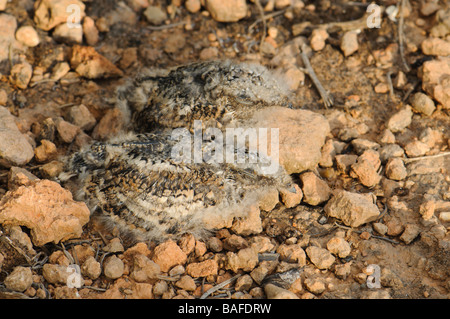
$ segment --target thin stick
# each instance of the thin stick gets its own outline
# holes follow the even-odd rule
[[[334,101],[331,95],[329,95],[317,77],[311,65],[308,57],[306,53],[306,48],[307,48],[306,44],[302,44],[301,48],[300,49],[300,53],[303,63],[305,67],[304,72],[308,74],[319,92],[320,95],[326,108],[333,106]]]
[[[146,26],[145,29],[153,31],[158,31],[172,28],[183,25],[187,24],[187,21],[181,21],[171,24],[164,25],[158,26]]]
[[[406,163],[408,163],[421,160],[431,159],[448,156],[450,155],[450,152],[449,152],[440,153],[440,154],[425,156],[409,158],[402,158],[402,160]]]
[[[262,22],[263,23],[267,20],[278,16],[284,13],[287,9],[287,8],[268,14],[263,14],[262,17],[256,20],[248,27],[249,32],[251,32],[256,25]]]
[[[255,0],[255,3],[261,16],[261,18],[263,25],[263,32],[260,43],[259,49],[260,55],[262,52],[262,46],[265,40],[267,32],[267,26],[266,21],[264,15],[264,11],[262,6],[260,2],[260,0]]]
[[[201,299],[206,299],[208,296],[224,287],[230,283],[234,281],[242,275],[240,274],[238,274],[233,277],[211,288],[204,293],[200,298]]]
[[[405,71],[408,72],[410,71],[410,68],[405,59],[404,52],[404,35],[403,31],[404,19],[404,15],[403,13],[405,5],[405,0],[401,0],[400,16],[399,20],[398,29],[399,47],[400,55]]]

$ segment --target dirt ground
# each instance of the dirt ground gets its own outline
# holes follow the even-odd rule
[[[60,82],[43,82],[20,89],[13,85],[8,77],[11,67],[8,59],[0,64],[0,87],[7,95],[6,107],[24,123],[35,123],[21,129],[33,137],[37,126],[48,117],[65,115],[70,106],[85,104],[98,122],[113,105],[116,87],[145,67],[168,68],[208,58],[258,62],[272,69],[276,68],[283,48],[300,36],[311,42],[313,31],[326,24],[328,35],[324,47],[311,53],[310,62],[322,85],[334,98],[333,106],[326,108],[310,77],[296,74],[300,79],[292,98],[294,108],[313,110],[326,116],[330,122],[332,139],[342,144],[341,154],[358,154],[351,141],[358,138],[379,142],[391,117],[405,106],[414,93],[423,92],[419,70],[423,63],[434,58],[421,52],[420,45],[438,22],[434,15],[422,15],[420,1],[411,1],[404,23],[405,45],[404,57],[411,70],[404,69],[399,48],[398,21],[392,21],[384,14],[380,28],[358,28],[358,50],[350,56],[345,57],[339,44],[346,28],[332,23],[356,20],[365,16],[368,2],[336,1],[303,1],[304,7],[275,9],[266,13],[265,31],[256,3],[247,0],[249,15],[237,22],[222,23],[214,20],[205,8],[195,13],[189,12],[182,1],[152,1],[170,12],[160,31],[147,21],[141,9],[135,12],[138,21],[130,24],[120,21],[109,26],[109,31],[100,32],[99,41],[93,47],[123,72],[121,77],[90,80],[80,76],[68,85]],[[372,187],[365,186],[355,177],[338,169],[334,160],[332,167],[318,166],[316,172],[333,189],[343,189],[354,192],[375,194],[380,211],[388,210],[380,221],[389,227],[388,233],[380,236],[370,223],[354,229],[336,227],[333,218],[324,218],[324,205],[312,206],[304,203],[289,209],[280,204],[271,212],[262,212],[263,232],[257,236],[268,237],[275,246],[308,238],[309,242],[322,247],[339,231],[352,246],[351,254],[344,258],[337,258],[335,265],[327,270],[318,270],[308,259],[302,276],[302,288],[289,288],[300,298],[404,298],[411,299],[430,298],[447,299],[450,295],[450,268],[449,221],[441,219],[439,214],[450,211],[450,156],[435,156],[449,151],[450,119],[449,109],[436,102],[436,109],[431,116],[414,112],[411,123],[406,129],[395,133],[395,143],[404,148],[411,141],[418,140],[427,128],[440,133],[440,138],[430,149],[417,160],[407,162],[408,176],[396,182],[385,177],[384,162],[381,181]],[[14,296],[37,298],[105,297],[108,289],[118,283],[101,275],[76,293],[54,295],[58,284],[47,283],[42,277],[42,265],[53,252],[62,249],[61,245],[49,244],[34,248],[42,257],[42,263],[36,262],[32,269],[35,282],[25,293],[12,293],[2,283],[17,265],[29,265],[26,259],[3,239],[0,243],[0,251],[4,258],[0,273],[0,287],[3,297]],[[34,67],[40,66],[45,75],[57,62],[66,61],[73,44],[52,38],[52,32],[36,29],[43,43],[25,51],[26,60]],[[5,13],[15,16],[19,23],[35,26],[33,1],[21,0],[8,3]],[[85,1],[86,15],[97,21],[116,8],[116,2],[111,0]],[[77,244],[87,243],[96,250],[105,243],[89,222],[80,240],[71,240],[63,244],[67,251]],[[253,288],[264,287],[254,282],[249,289],[238,295],[232,285],[221,295],[225,298],[266,298],[265,294]],[[367,288],[367,266],[373,264],[381,267],[381,289]],[[399,238],[408,223],[417,226],[420,232],[409,244]],[[55,138],[58,154],[62,156],[75,151],[78,146]],[[427,198],[432,198],[435,210],[433,219],[425,220],[420,213]],[[206,278],[212,286],[236,274],[220,267],[219,275]],[[39,168],[43,165],[33,159],[23,167],[41,179],[46,177]],[[8,168],[0,168],[0,199],[8,190]],[[193,291],[183,292],[171,281],[167,281],[173,296],[198,297]],[[400,71],[405,75],[405,84],[390,91],[388,78],[394,81]],[[303,282],[307,277],[325,283],[324,291],[316,291]],[[350,264],[350,272],[343,276],[337,274],[336,266]],[[385,8],[402,1],[386,0],[376,2]],[[263,32],[273,36],[260,48]],[[449,9],[447,1],[438,1],[441,10]],[[191,255],[185,265],[202,259]],[[206,283],[196,279],[197,288]],[[291,55],[297,62],[301,66],[300,57]],[[47,293],[42,295],[36,292],[40,288]],[[401,227],[399,233],[390,228]],[[252,236],[244,237],[249,242]]]

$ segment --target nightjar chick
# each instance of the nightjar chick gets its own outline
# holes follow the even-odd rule
[[[243,63],[237,63],[228,60],[224,61],[213,61],[194,63],[176,68],[168,72],[162,71],[148,70],[140,74],[118,91],[118,106],[129,121],[132,128],[140,132],[146,132],[159,127],[186,127],[191,128],[194,120],[201,120],[205,127],[222,127],[228,125],[231,121],[248,118],[255,111],[266,106],[290,106],[289,91],[282,78],[259,64]]]
[[[292,188],[292,180],[280,166],[275,174],[264,174],[261,168],[265,162],[257,152],[247,152],[247,163],[227,163],[210,161],[192,164],[192,160],[177,158],[173,152],[180,140],[176,140],[166,131],[146,134],[127,134],[107,142],[98,142],[73,155],[67,163],[68,169],[75,177],[78,190],[75,195],[75,199],[85,201],[91,209],[95,218],[108,228],[117,227],[127,242],[142,240],[162,241],[169,238],[178,239],[183,233],[191,233],[200,238],[209,232],[208,220],[215,218],[241,217],[248,213],[251,205],[257,205],[271,188],[281,189]],[[205,142],[202,148],[204,152],[215,142]],[[237,144],[234,150],[237,154],[241,149]]]
[[[75,198],[86,202],[97,220],[109,228],[116,227],[131,241],[144,240],[162,241],[168,238],[177,238],[186,232],[201,237],[211,229],[209,221],[213,219],[245,216],[252,205],[257,205],[270,189],[292,189],[292,180],[280,165],[272,165],[274,160],[244,141],[231,143],[220,136],[228,127],[248,118],[257,110],[267,106],[290,106],[288,91],[277,77],[262,66],[228,61],[214,61],[197,63],[179,67],[168,72],[144,72],[118,90],[117,105],[124,115],[128,124],[126,132],[106,142],[95,142],[67,159],[65,180],[69,175],[77,190]],[[211,136],[201,135],[200,142],[195,133],[207,133],[209,127],[219,131]]]

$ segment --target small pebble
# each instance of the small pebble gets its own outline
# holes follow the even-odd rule
[[[116,279],[122,276],[122,275],[124,271],[124,264],[122,260],[121,260],[117,257],[113,255],[113,256],[107,258],[103,265],[104,269],[104,272],[105,276],[111,279]]]
[[[358,33],[355,31],[348,31],[342,36],[340,47],[343,52],[345,57],[349,56],[357,51],[359,47],[358,40]]]
[[[159,7],[155,6],[150,6],[144,11],[144,15],[148,22],[154,25],[159,25],[163,24],[164,21],[168,19],[167,14],[164,10]]]
[[[424,114],[430,116],[432,115],[436,108],[435,104],[431,98],[427,95],[423,93],[419,92],[412,96],[410,101],[412,108],[416,111]]]
[[[10,72],[10,76],[9,78],[12,84],[17,86],[17,87],[21,89],[25,89],[27,88],[32,76],[33,71],[32,70],[32,66],[27,62],[23,62],[15,64],[14,65]]]
[[[196,13],[200,11],[201,7],[201,1],[199,0],[186,0],[185,5],[185,6],[188,11],[192,13]]]
[[[29,47],[33,47],[37,46],[40,42],[39,36],[36,31],[32,26],[23,26],[19,28],[18,28],[15,35],[16,39],[16,40]]]

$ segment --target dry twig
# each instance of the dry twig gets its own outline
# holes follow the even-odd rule
[[[300,49],[300,53],[303,63],[305,67],[303,70],[306,74],[308,74],[318,91],[323,101],[325,107],[327,108],[333,106],[334,102],[332,96],[326,91],[321,83],[317,77],[311,65],[308,57],[306,53],[306,51],[307,45],[303,43]]]

